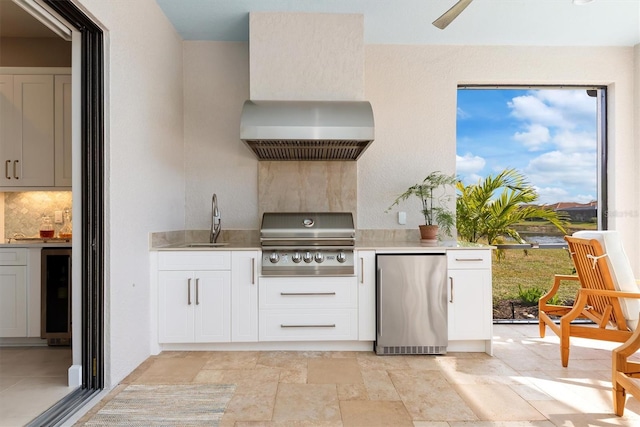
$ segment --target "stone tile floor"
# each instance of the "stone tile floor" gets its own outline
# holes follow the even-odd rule
[[[522,427],[527,426],[640,426],[640,401],[628,398],[624,418],[613,414],[611,395],[611,350],[620,344],[572,338],[569,368],[561,367],[557,337],[549,331],[545,339],[538,338],[538,325],[494,325],[494,358],[482,353],[452,353],[442,356],[377,356],[373,353],[351,352],[288,352],[284,351],[236,352],[164,352],[145,361],[106,397],[82,417],[75,425],[81,426],[111,398],[129,384],[186,383],[236,383],[237,389],[226,409],[221,425],[238,427],[277,426],[403,426],[423,427],[476,426]]]
[[[0,427],[6,427],[21,426],[26,424],[45,410],[72,391],[73,387],[68,387],[68,370],[72,363],[72,353],[70,347],[1,347],[0,352]]]

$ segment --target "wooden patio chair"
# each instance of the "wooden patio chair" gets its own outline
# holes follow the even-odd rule
[[[539,320],[540,336],[544,338],[547,325],[560,339],[561,362],[563,367],[568,367],[570,337],[578,337],[617,342],[625,342],[630,338],[637,326],[640,310],[640,292],[629,262],[621,243],[618,233],[614,231],[580,231],[571,236],[565,236],[576,271],[578,276],[556,275],[552,289],[539,299]],[[578,280],[581,285],[573,305],[569,306],[552,305],[548,303],[556,293],[562,280]],[[589,319],[596,325],[585,323],[571,323],[577,319]]]
[[[624,411],[627,392],[632,394],[636,399],[640,399],[640,362],[627,360],[628,358],[640,349],[640,328],[638,328],[626,342],[612,351],[612,378],[613,404],[616,415],[622,416]]]

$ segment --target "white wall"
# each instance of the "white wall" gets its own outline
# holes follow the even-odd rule
[[[184,166],[182,41],[154,0],[123,1],[81,0],[82,4],[105,29],[106,73],[105,81],[106,101],[106,213],[106,277],[105,352],[106,366],[105,379],[108,388],[114,386],[150,355],[150,291],[148,233],[152,231],[183,229],[184,223],[185,184]]]
[[[259,228],[258,219],[257,161],[253,153],[239,140],[240,118],[243,103],[249,96],[249,53],[247,43],[236,43],[192,41],[184,43],[184,103],[186,183],[186,229],[209,229],[211,219],[211,195],[216,192],[220,209],[223,229],[255,229]]]
[[[632,48],[570,48],[367,45],[365,70],[366,98],[371,101],[376,119],[376,139],[358,163],[358,220],[359,228],[405,228],[396,224],[396,215],[383,213],[396,195],[434,170],[455,173],[456,133],[456,89],[458,84],[570,84],[607,85],[609,89],[609,166],[610,228],[624,230],[625,246],[638,271],[638,200],[637,193],[638,171],[637,136],[634,144],[634,110],[639,102],[637,95],[634,108],[634,56]],[[416,227],[420,221],[420,212],[407,206],[407,227]]]
[[[638,107],[634,103],[634,50],[630,48],[573,48],[365,45],[365,99],[372,102],[376,123],[376,140],[358,162],[358,229],[415,228],[421,220],[418,210],[405,205],[408,216],[406,227],[397,225],[395,214],[385,214],[386,209],[398,194],[433,170],[455,173],[457,84],[569,84],[607,85],[609,89],[609,129],[610,159],[609,169],[610,227],[630,231],[625,246],[633,259],[638,261],[638,245],[635,238],[640,232],[635,217],[639,208],[634,182],[638,182],[637,154],[634,142],[634,118]],[[248,49],[243,43],[186,42],[185,50],[185,107],[212,104],[226,107],[223,123],[211,123],[214,119],[193,121],[185,117],[187,154],[192,151],[199,155],[187,155],[188,186],[195,188],[187,197],[187,228],[203,229],[208,227],[207,204],[208,190],[196,187],[203,182],[219,182],[233,197],[224,204],[228,228],[258,229],[255,208],[256,186],[254,170],[257,161],[238,139],[238,113],[246,94],[239,90],[220,92],[218,86],[243,87],[246,83],[246,64],[242,59]],[[214,169],[205,170],[207,160],[201,157],[208,150]],[[195,133],[202,133],[202,138],[190,138]],[[205,139],[215,142],[215,150]],[[241,170],[233,165],[241,160]],[[210,65],[203,63],[205,55]]]

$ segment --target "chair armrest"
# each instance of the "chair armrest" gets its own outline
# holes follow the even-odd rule
[[[539,304],[538,302],[539,310],[542,306],[542,308],[547,307],[547,303],[557,292],[559,288],[561,281],[579,281],[578,275],[567,275],[555,274],[554,277],[554,283],[551,289],[546,293],[539,298]]]
[[[614,360],[621,358],[625,359],[630,356],[634,354],[640,347],[640,328],[637,328],[631,336],[620,346],[612,350],[612,355]],[[618,363],[619,366],[624,366],[624,363]],[[614,371],[616,366],[614,362]],[[622,362],[622,360],[619,361]]]
[[[596,289],[586,289],[582,288],[577,292],[582,293],[589,295],[593,295],[606,296],[620,298],[640,298],[640,292],[637,293],[633,292],[626,292],[610,290]]]

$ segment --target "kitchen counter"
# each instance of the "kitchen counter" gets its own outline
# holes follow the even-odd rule
[[[357,241],[354,250],[424,250],[428,248],[433,250],[452,249],[493,249],[492,246],[465,242],[447,241],[432,243],[422,243],[418,241]],[[199,246],[191,247],[186,243],[182,243],[151,247],[151,251],[204,251],[247,250],[263,250],[259,242],[230,242],[223,246],[207,247],[209,246]]]
[[[0,248],[62,248],[68,248],[72,247],[72,241],[64,242],[52,242],[30,241],[26,242],[18,242],[6,243],[0,244]]]
[[[402,241],[389,240],[385,241],[356,241],[355,250],[420,250],[431,249],[435,250],[452,249],[494,249],[493,246],[467,242],[449,241],[440,241],[431,243],[416,241]]]
[[[150,251],[204,251],[202,250],[211,251],[242,250],[261,250],[260,242],[229,242],[223,246],[217,246],[213,247],[205,246],[199,246],[189,247],[190,244],[197,244],[201,242],[194,242],[190,243],[182,243],[165,245],[163,246],[151,247]],[[201,243],[204,245],[207,243]]]

